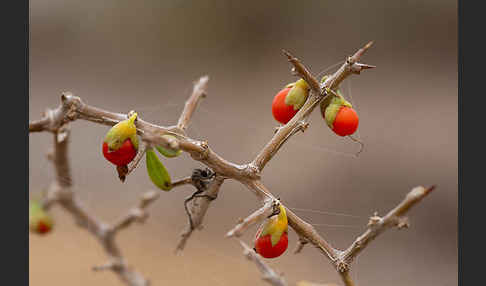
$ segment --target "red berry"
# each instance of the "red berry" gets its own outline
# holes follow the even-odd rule
[[[285,99],[287,95],[291,88],[292,87],[288,87],[281,90],[274,98],[272,104],[272,112],[274,119],[283,124],[285,124],[291,120],[294,115],[299,111],[293,109],[295,108],[291,105],[286,105],[285,103]]]
[[[352,107],[342,106],[339,110],[337,114],[333,123],[333,131],[337,134],[341,136],[345,136],[353,134],[357,130],[359,123],[359,118],[356,112]]]
[[[137,151],[133,145],[130,139],[126,139],[121,147],[115,151],[110,151],[106,142],[103,143],[103,145],[102,149],[104,157],[109,161],[115,165],[120,166],[126,165],[134,159],[137,153]]]
[[[38,224],[38,230],[37,228],[38,233],[43,234],[44,234],[50,231],[51,229],[51,227],[43,222],[44,221],[40,221]]]
[[[271,240],[271,235],[269,234],[258,238],[255,242],[255,251],[265,258],[274,258],[279,256],[284,253],[288,246],[288,235],[285,231],[281,236],[277,244],[272,247]]]

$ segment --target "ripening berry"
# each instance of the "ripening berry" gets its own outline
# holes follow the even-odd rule
[[[115,165],[118,166],[126,165],[134,159],[137,153],[137,151],[133,145],[130,139],[126,139],[121,147],[114,151],[110,151],[107,143],[105,141],[103,144],[103,154],[106,159]]]
[[[285,103],[285,99],[287,95],[291,88],[289,87],[281,90],[274,98],[272,104],[272,112],[274,119],[283,124],[285,124],[299,111],[294,109],[292,105],[286,105]]]
[[[274,119],[281,123],[285,124],[293,118],[293,117],[304,104],[308,96],[309,92],[309,88],[306,82],[302,79],[297,81],[289,84],[276,95],[272,103],[272,112]]]
[[[299,110],[304,104],[307,99],[309,92],[309,87],[305,80],[301,79],[299,79],[299,80],[286,86],[287,87],[291,87],[291,89],[288,93],[285,99],[285,104],[287,105],[291,105],[293,106],[294,110]]]
[[[255,251],[265,258],[275,258],[283,254],[288,247],[288,234],[284,232],[281,236],[279,241],[272,247],[271,240],[271,235],[269,234],[265,236],[259,237],[255,242]]]
[[[29,209],[29,228],[32,232],[40,234],[45,234],[49,233],[52,229],[53,225],[53,220],[48,213],[44,210],[39,202],[35,201],[31,201]]]
[[[38,224],[37,229],[36,229],[38,233],[43,234],[47,233],[51,230],[51,226],[46,222],[42,221],[39,221]]]
[[[280,212],[276,215],[273,216],[268,219],[262,224],[257,232],[255,239],[254,246],[255,251],[265,258],[274,258],[279,256],[284,253],[288,246],[288,223],[285,209],[280,203],[279,208]]]
[[[341,136],[345,136],[353,134],[357,130],[359,123],[359,118],[356,112],[352,107],[352,105],[341,96],[338,89],[338,96],[333,96],[333,98],[329,100],[324,100],[321,104],[321,113],[327,124],[337,135]]]
[[[105,158],[116,166],[122,166],[126,165],[134,159],[137,153],[138,147],[138,140],[136,132],[136,127],[134,122],[138,114],[134,113],[130,118],[119,122],[110,129],[105,137],[102,148],[102,151]]]
[[[333,131],[337,134],[341,136],[345,136],[353,134],[357,130],[359,123],[359,118],[355,110],[351,107],[342,106],[338,112],[335,118],[333,125]]]

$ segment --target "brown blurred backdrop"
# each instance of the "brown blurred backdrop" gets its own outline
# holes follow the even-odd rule
[[[391,230],[372,243],[353,266],[353,275],[358,285],[457,285],[457,46],[457,0],[406,1],[115,1],[30,0],[30,119],[36,119],[45,108],[58,105],[61,92],[70,90],[89,104],[120,112],[136,109],[144,119],[165,125],[175,123],[195,79],[204,74],[210,75],[209,94],[196,113],[189,134],[208,141],[214,150],[229,160],[240,163],[250,161],[271,137],[276,123],[269,112],[273,96],[286,83],[295,80],[280,50],[284,48],[292,52],[316,73],[344,59],[369,40],[376,43],[362,61],[379,67],[347,80],[342,86],[344,94],[355,105],[360,116],[359,136],[365,143],[365,149],[358,159],[350,156],[359,146],[330,132],[318,112],[314,112],[308,132],[292,138],[266,168],[262,181],[289,206],[355,215],[359,217],[296,212],[317,226],[320,233],[337,247],[346,248],[364,229],[368,218],[375,210],[382,214],[396,205],[413,186],[438,184],[437,191],[410,212],[411,228],[405,231]],[[227,181],[208,213],[204,230],[194,233],[181,257],[173,254],[181,229],[187,223],[182,200],[194,190],[185,186],[163,195],[150,209],[151,216],[145,225],[135,225],[119,235],[118,239],[127,260],[157,285],[263,285],[256,267],[244,259],[238,242],[223,237],[227,230],[258,206],[255,197],[237,182]],[[76,191],[92,211],[107,221],[112,221],[133,205],[141,194],[153,187],[142,164],[123,185],[119,182],[112,167],[101,155],[101,141],[109,127],[79,121],[74,123],[70,153]],[[106,257],[93,237],[75,225],[70,217],[56,206],[53,211],[57,224],[54,232],[46,237],[30,236],[30,280],[32,285],[121,285],[111,272],[93,273],[90,267],[106,262]],[[318,282],[340,282],[339,277],[325,258],[311,247],[296,257],[288,250],[281,258],[268,262],[292,283],[303,279]],[[49,134],[31,134],[29,148],[29,181],[31,196],[39,192],[53,179],[53,169],[44,156],[52,144]],[[202,166],[185,154],[178,159],[164,160],[174,179],[189,175],[193,168]],[[291,230],[289,250],[293,251],[296,236]],[[250,244],[254,233],[253,229],[243,238]]]

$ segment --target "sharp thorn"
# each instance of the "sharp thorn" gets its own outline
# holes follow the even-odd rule
[[[357,67],[358,66],[362,69],[369,69],[376,68],[376,66],[367,64],[360,63],[356,63]]]

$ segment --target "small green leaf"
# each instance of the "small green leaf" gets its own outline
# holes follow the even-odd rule
[[[166,157],[171,158],[179,156],[182,152],[181,150],[176,151],[164,148],[165,147],[160,146],[156,146],[156,148],[159,152],[161,154]]]
[[[165,167],[159,159],[152,148],[146,149],[146,165],[148,174],[151,180],[156,186],[165,191],[170,191],[172,187],[171,184],[171,179],[169,174]]]
[[[182,152],[183,151],[179,149],[177,150],[166,148],[162,146],[156,146],[155,148],[164,156],[170,158],[176,157],[180,155]],[[171,135],[164,135],[161,137],[174,138],[175,140],[175,137]]]

